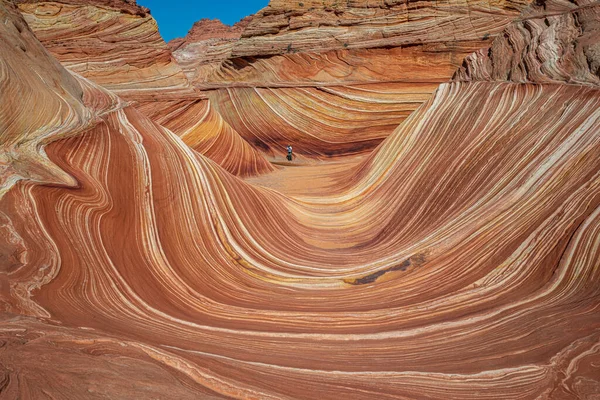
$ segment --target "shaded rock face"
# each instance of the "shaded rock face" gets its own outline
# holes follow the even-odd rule
[[[181,66],[188,77],[191,81],[202,81],[210,74],[221,65],[219,64],[230,57],[233,46],[238,41],[242,33],[252,19],[250,15],[232,26],[225,25],[218,20],[203,19],[195,23],[185,38],[174,39],[168,44],[178,62]]]

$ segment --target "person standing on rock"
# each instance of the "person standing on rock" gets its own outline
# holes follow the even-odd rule
[[[288,161],[292,161],[292,147],[293,146],[289,145],[287,147],[287,159]]]

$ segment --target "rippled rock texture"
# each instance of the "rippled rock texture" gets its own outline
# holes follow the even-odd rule
[[[532,7],[526,11],[523,19],[509,25],[502,35],[497,38],[489,49],[480,50],[466,58],[465,62],[455,75],[455,79],[471,81],[512,81],[522,83],[532,82],[541,83],[559,83],[600,85],[600,20],[600,9],[597,3],[582,1],[578,4],[558,5],[551,4]]]
[[[216,161],[229,172],[235,175],[243,177],[252,176],[274,171],[275,167],[260,153],[240,136],[213,108],[210,101],[205,99],[194,101],[169,101],[146,103],[136,108],[156,122],[178,134],[185,143],[192,149]]]
[[[0,86],[2,93],[0,115],[3,163],[14,171],[3,175],[0,203],[0,341],[0,393],[6,398],[82,398],[437,399],[595,399],[600,390],[600,91],[594,80],[598,35],[590,35],[577,11],[597,12],[598,3],[528,10],[547,15],[573,35],[540,34],[519,52],[521,36],[514,36],[510,66],[516,72],[542,48],[558,68],[541,67],[504,79],[481,79],[502,70],[495,53],[528,17],[511,22],[487,50],[470,55],[453,81],[442,84],[371,154],[347,169],[337,167],[319,192],[298,187],[294,196],[240,179],[196,151],[164,125],[171,123],[203,147],[202,139],[214,135],[220,143],[232,133],[205,99],[193,104],[213,133],[196,135],[192,122],[178,126],[166,116],[183,108],[164,99],[165,116],[132,105],[100,85],[62,68],[41,46],[11,3],[0,0]],[[332,88],[354,98],[365,88],[341,85]],[[382,84],[377,95],[401,96]],[[249,88],[267,99],[271,88]],[[588,61],[567,68],[568,60],[580,60],[583,53]],[[492,61],[471,62],[489,54]]]
[[[212,20],[204,19],[195,23],[185,38],[175,39],[168,43],[169,47],[173,52],[173,54],[191,82],[197,81],[202,82],[206,80],[206,77],[219,68],[222,62],[230,57],[233,47],[240,38],[243,31],[252,19],[252,15],[245,18],[231,27],[224,24],[218,20]]]
[[[520,13],[526,4],[511,1],[496,3],[472,1],[460,3],[451,2],[349,1],[318,1],[294,2],[273,0],[267,7],[242,24],[245,28],[235,27],[225,30],[210,22],[210,30],[222,34],[222,40],[198,35],[193,29],[185,40],[173,42],[174,56],[184,67],[193,84],[200,89],[206,90],[214,106],[228,123],[246,140],[271,158],[281,152],[282,143],[293,142],[298,153],[307,158],[325,159],[353,154],[363,154],[373,149],[384,139],[413,111],[429,98],[437,86],[451,77],[467,55],[489,45],[495,36]]]
[[[124,98],[133,102],[148,115],[162,122],[180,136],[190,138],[189,130],[192,125],[196,131],[209,132],[215,130],[215,124],[201,126],[203,119],[202,114],[189,114],[206,96],[193,88],[179,65],[173,58],[167,45],[159,35],[158,28],[148,9],[138,6],[134,2],[73,0],[53,2],[27,0],[18,0],[19,8],[41,42],[69,70],[89,79]],[[190,145],[200,151],[210,148],[203,153],[222,165],[230,172],[245,175],[254,175],[273,170],[266,159],[227,126],[225,135],[229,141],[211,141],[209,137],[201,139],[212,144],[199,146],[197,139],[191,139]],[[180,106],[174,111],[173,106]]]
[[[156,97],[162,98],[170,94],[192,93],[187,80],[180,67],[172,58],[169,50],[159,34],[156,22],[146,9],[124,1],[101,2],[78,0],[51,2],[45,1],[19,1],[19,7],[33,31],[46,48],[64,65],[70,70],[79,74],[126,98],[137,100]]]

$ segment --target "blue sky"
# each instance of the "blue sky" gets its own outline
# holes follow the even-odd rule
[[[150,8],[151,13],[158,23],[160,32],[162,36],[167,42],[174,38],[185,36],[193,23],[203,18],[215,19],[219,19],[226,24],[231,25],[237,22],[244,17],[255,13],[268,5],[269,0],[229,0],[225,1],[221,0],[199,0],[195,1],[187,0],[176,0],[172,1],[158,0],[137,0],[137,4]]]

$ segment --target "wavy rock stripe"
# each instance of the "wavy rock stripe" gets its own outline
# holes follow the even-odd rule
[[[146,9],[121,1],[105,4],[80,0],[65,2],[53,2],[41,1],[24,3],[18,0],[20,9],[29,25],[46,48],[67,68],[128,99],[142,100],[156,98],[193,96],[194,93],[180,67],[172,58],[170,51],[158,32],[156,21],[148,14]]]
[[[308,52],[292,52],[280,55],[226,59],[221,64],[211,67],[211,74],[198,70],[197,75],[191,82],[200,88],[218,88],[226,86],[253,86],[266,87],[314,85],[324,86],[382,82],[434,82],[441,83],[448,80],[467,55],[489,45],[491,39],[454,42],[423,44],[416,43],[405,47],[363,49],[344,49],[320,53]],[[189,45],[174,52],[174,57],[183,65],[198,60],[210,59],[209,51],[217,51],[211,47],[205,53],[195,54]]]
[[[173,42],[174,56],[183,67],[192,84],[206,92],[219,113],[250,145],[272,158],[279,156],[287,144],[292,144],[300,156],[311,159],[362,154],[371,150],[427,98],[439,84],[449,80],[467,55],[489,45],[493,39],[527,4],[516,2],[470,2],[458,4],[450,2],[422,2],[418,3],[357,1],[347,2],[273,2],[250,20],[242,31],[234,27],[228,30],[211,21],[197,25],[221,32],[221,39],[193,28],[185,39]],[[358,98],[328,96],[322,94],[338,95],[341,86],[355,86],[377,83],[375,90],[364,90]],[[384,85],[398,95],[395,107],[391,103],[382,108],[379,91]]]
[[[526,14],[533,14],[529,18],[513,23],[496,39],[488,50],[481,50],[467,57],[463,66],[456,73],[454,79],[465,81],[503,81],[549,83],[561,83],[566,82],[572,84],[600,85],[600,44],[598,40],[600,33],[600,2],[590,2],[579,7],[571,8],[560,14],[547,12],[540,16],[534,8]]]
[[[180,136],[185,143],[193,149],[216,162],[227,171],[235,175],[244,177],[257,175],[274,171],[272,164],[261,154],[252,147],[233,129],[223,119],[211,106],[209,100],[200,100],[193,102],[186,101],[158,102],[146,103],[136,108],[143,113]]]
[[[321,158],[340,155],[344,156],[363,153],[372,149],[386,137],[413,111],[428,98],[435,88],[434,84],[380,84],[343,87],[313,88],[232,88],[208,92],[208,96],[218,112],[248,143],[274,157],[284,154],[286,144],[292,144],[295,152],[304,157]]]
[[[274,127],[260,122],[250,124],[240,123],[235,111],[224,105],[219,110],[227,122],[257,150],[264,151],[271,157],[279,156],[287,141],[295,146],[301,155],[316,157],[337,154],[353,154],[371,149],[424,100],[419,91],[429,84],[429,92],[433,91],[435,85],[448,79],[464,57],[491,40],[489,34],[475,38],[458,36],[451,41],[442,43],[432,41],[426,44],[415,43],[416,37],[412,37],[411,47],[386,49],[346,49],[320,54],[293,54],[252,62],[246,67],[248,60],[226,62],[223,67],[214,69],[207,78],[200,70],[194,81],[199,88],[263,84],[261,85],[349,84],[365,82],[388,81],[414,82],[399,96],[404,97],[417,91],[409,106],[405,99],[398,100],[403,104],[402,114],[391,119],[387,116],[365,128],[366,122],[382,116],[374,113],[371,103],[378,102],[377,94],[365,101],[366,108],[361,110],[362,102],[354,102],[344,119],[348,122],[345,129],[353,134],[335,134],[328,132],[330,120],[315,113],[297,128],[297,120],[302,114],[285,112],[283,118],[276,116]],[[205,96],[193,91],[180,67],[171,58],[169,49],[159,36],[155,21],[142,9],[129,4],[124,11],[119,2],[107,4],[91,4],[82,0],[65,3],[43,2],[20,3],[21,10],[44,45],[68,68],[117,93],[128,100],[136,100],[147,115],[161,115],[160,103],[164,101],[181,102],[184,109],[193,108],[197,99]],[[212,65],[222,59],[218,40],[209,45],[201,60],[196,54],[186,53],[188,46],[182,47],[180,58],[189,76],[193,75],[190,65]],[[226,165],[227,169],[245,174],[270,170],[264,166],[254,165],[258,155],[248,149],[239,154],[252,154],[247,165]],[[307,100],[301,90],[298,97],[288,92],[289,103],[298,103]],[[197,45],[200,38],[193,29],[188,39]],[[319,99],[313,98],[308,100],[311,107],[330,108],[328,104],[323,105],[313,104]],[[341,143],[346,137],[349,142],[337,149],[325,142]],[[357,143],[356,136],[359,131],[365,131],[366,137]],[[314,130],[323,131],[323,136],[314,141]],[[186,125],[188,121],[179,121],[172,125]],[[213,158],[223,162],[223,158],[213,153]],[[401,84],[389,84],[393,88],[399,88]],[[305,125],[314,121],[314,127]],[[227,154],[219,149],[218,154]],[[214,49],[218,54],[211,55]]]
[[[9,399],[15,398],[34,399],[52,397],[64,399],[80,398],[85,399],[115,399],[140,396],[141,392],[180,399],[220,399],[217,393],[204,389],[187,376],[168,366],[167,359],[156,360],[158,352],[140,344],[111,336],[83,329],[54,326],[32,318],[2,315],[0,322],[0,337],[3,343],[3,350],[0,356],[0,362],[11,369],[3,369],[0,373],[0,378],[3,382],[2,397]],[[206,372],[208,382],[210,378]]]
[[[242,176],[256,175],[272,171],[273,167],[254,149],[246,143],[216,114],[206,107],[205,95],[194,90],[189,84],[179,65],[172,59],[170,51],[160,36],[155,21],[144,8],[125,2],[92,3],[80,0],[67,2],[20,2],[19,7],[40,40],[68,69],[82,75],[125,98],[136,101],[137,107],[156,121],[160,121],[180,135],[186,135],[190,144],[197,150],[218,162],[231,173]]]
[[[527,6],[527,2],[504,1],[496,3],[473,1],[458,4],[446,1],[409,3],[397,1],[350,1],[288,2],[272,0],[269,5],[254,16],[242,33],[241,39],[234,43],[231,53],[220,67],[206,68],[206,64],[215,60],[214,54],[221,54],[227,51],[221,42],[196,42],[192,33],[186,39],[187,43],[176,50],[174,56],[184,65],[198,65],[197,73],[192,82],[200,87],[220,87],[227,85],[289,86],[296,84],[339,85],[387,81],[443,82],[449,78],[467,54],[484,47]],[[223,61],[220,55],[216,61]]]
[[[84,78],[73,77],[44,57],[20,64],[19,74],[8,72],[2,88],[13,93],[23,81],[51,100],[37,109],[39,127],[56,114],[60,86],[82,94],[64,113],[72,119],[78,109],[92,120],[40,144],[38,150],[66,179],[20,179],[0,199],[0,304],[4,312],[23,316],[1,316],[0,335],[5,344],[0,354],[0,394],[22,398],[79,396],[90,398],[109,397],[311,399],[369,399],[378,398],[481,399],[592,398],[599,392],[600,328],[600,89],[584,85],[454,82],[443,85],[371,155],[322,195],[289,196],[244,182],[188,147],[177,135]],[[14,120],[13,127],[31,116],[8,103],[0,109],[0,121]],[[7,60],[19,59],[16,33],[0,31]],[[0,2],[7,31],[18,19],[4,0]],[[334,89],[350,99],[361,95],[354,87]],[[33,40],[24,43],[29,54],[40,46]],[[2,62],[2,71],[14,69],[15,61]],[[10,130],[9,140],[22,132]]]
[[[268,6],[257,13],[242,34],[242,38],[234,47],[231,58],[285,54],[293,51],[306,52],[325,52],[335,50],[369,48],[397,47],[415,44],[442,43],[480,40],[485,36],[493,36],[498,33],[528,5],[528,1],[502,1],[498,2],[480,1],[455,2],[450,0],[438,1],[407,2],[398,0],[386,1],[362,1],[314,0],[303,2],[292,2],[281,0],[271,0]]]
[[[183,66],[193,85],[206,92],[219,113],[250,145],[272,157],[277,157],[289,142],[299,155],[313,159],[361,154],[371,150],[427,98],[438,85],[449,80],[467,55],[489,45],[493,39],[526,5],[516,2],[503,2],[495,4],[472,2],[461,4],[432,2],[416,3],[355,1],[351,2],[291,3],[271,1],[270,5],[253,17],[237,40],[238,30],[224,31],[220,41],[209,34],[200,35],[194,30],[182,41],[173,42],[174,56]],[[373,90],[366,89],[357,97],[338,96],[342,86],[356,86],[376,83]],[[396,106],[391,103],[381,108],[380,89],[397,94]],[[206,22],[207,29],[224,30],[213,23]]]
[[[42,146],[58,138],[75,135],[89,128],[99,116],[108,111],[121,107],[124,103],[115,96],[106,92],[98,91],[94,99],[85,96],[82,86],[92,85],[84,79],[77,79],[67,72],[39,43],[14,5],[4,1],[0,6],[0,17],[5,22],[0,25],[0,113],[0,197],[16,182],[21,179],[29,179],[42,182],[73,183],[73,179],[48,161]],[[96,113],[84,106],[84,102],[94,102]]]
[[[287,199],[277,193],[249,186],[193,152],[175,136],[131,108],[115,111],[84,135],[54,143],[45,148],[51,159],[78,182],[77,187],[60,187],[21,182],[0,203],[29,255],[6,276],[12,289],[6,301],[14,311],[52,317],[67,326],[92,328],[94,333],[116,335],[144,350],[162,369],[173,368],[204,390],[235,398],[386,398],[482,398],[476,387],[485,389],[488,398],[534,398],[551,392],[558,397],[591,395],[597,386],[594,369],[598,361],[600,253],[598,243],[600,228],[599,92],[590,88],[483,83],[444,85],[426,107],[409,119],[372,164],[370,189],[316,199]],[[59,260],[51,281],[39,267],[41,258]],[[33,287],[41,280],[45,283],[28,302],[16,288]],[[562,113],[552,112],[552,104],[569,104]]]

